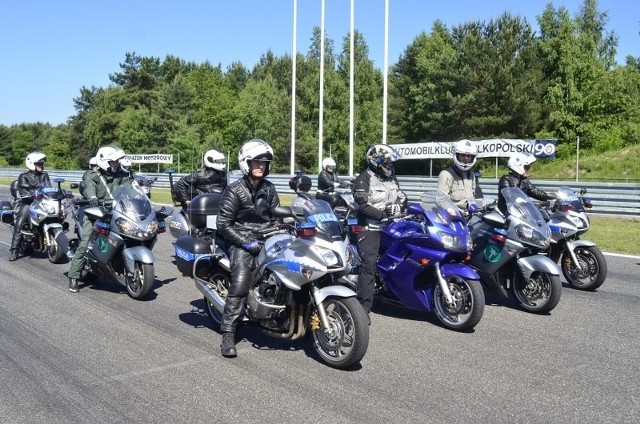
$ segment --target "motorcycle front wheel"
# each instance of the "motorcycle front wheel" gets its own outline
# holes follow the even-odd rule
[[[154,273],[154,268],[153,264],[148,264],[137,261],[134,264],[134,268],[131,274],[127,273],[125,277],[127,291],[129,296],[137,300],[141,300],[149,293],[153,286],[155,278]]]
[[[230,273],[215,266],[207,275],[201,275],[198,271],[198,277],[206,281],[208,286],[218,294],[222,299],[226,299],[231,280],[231,276]],[[223,313],[218,310],[214,304],[205,297],[204,298],[206,311],[213,322],[216,330],[218,330],[221,324]],[[209,271],[208,266],[205,270]]]
[[[47,253],[48,259],[51,263],[57,264],[61,264],[66,255],[65,253],[59,245],[56,239],[54,234],[50,231],[50,243],[47,249]]]
[[[474,328],[479,322],[483,316],[485,301],[484,292],[480,283],[478,280],[469,280],[453,275],[445,277],[447,285],[452,296],[453,302],[449,304],[446,299],[440,285],[436,285],[434,291],[435,314],[439,321],[447,328],[458,331],[464,331]]]
[[[323,329],[316,310],[311,316],[311,330],[314,341],[314,347],[324,363],[333,368],[344,369],[359,362],[364,356],[367,350],[369,341],[369,327],[367,314],[355,297],[344,298],[328,297],[322,303],[329,322],[329,328]]]
[[[556,307],[560,299],[562,285],[559,276],[537,271],[531,274],[529,280],[525,280],[523,276],[518,272],[513,283],[513,293],[517,301],[522,308],[527,311],[540,314],[549,312]]]
[[[605,257],[599,249],[595,246],[588,246],[584,247],[579,247],[575,248],[574,253],[581,267],[577,268],[574,264],[571,257],[568,252],[564,253],[561,260],[561,267],[563,275],[569,284],[573,287],[580,290],[591,291],[596,289],[604,283],[607,275],[607,265]]]

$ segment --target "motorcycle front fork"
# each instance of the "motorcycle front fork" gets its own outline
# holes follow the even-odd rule
[[[442,291],[447,304],[450,305],[454,303],[453,296],[452,296],[447,283],[442,274],[440,270],[440,266],[439,262],[434,264],[435,271],[438,281],[438,283]]]

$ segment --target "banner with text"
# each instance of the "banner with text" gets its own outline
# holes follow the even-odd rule
[[[173,154],[130,154],[126,156],[132,163],[160,163],[173,164]]]
[[[510,139],[490,139],[484,140],[474,141],[478,147],[478,158],[493,157],[510,157],[513,153],[520,152],[527,154],[533,155],[537,158],[555,158],[556,147],[557,139],[532,140]],[[398,151],[401,159],[426,159],[451,158],[453,154],[453,149],[456,142],[420,142],[422,143],[389,144]]]

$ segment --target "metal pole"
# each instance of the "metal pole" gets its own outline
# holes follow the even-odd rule
[[[576,138],[577,141],[576,146],[576,182],[578,182],[579,178],[579,158],[580,148],[579,146],[580,142],[580,138],[578,135]]]
[[[290,174],[293,175],[295,170],[295,151],[296,129],[296,80],[297,58],[297,0],[293,0],[293,21],[292,64],[292,77],[291,100],[291,145],[290,168]]]
[[[349,87],[349,167],[348,172],[350,177],[354,176],[353,171],[354,149],[354,69],[354,41],[355,37],[354,30],[354,0],[351,0],[350,5],[350,64]]]
[[[321,165],[323,154],[323,124],[324,106],[323,102],[324,90],[324,74],[325,34],[325,0],[321,0],[321,22],[320,63],[319,101],[319,127],[318,164],[318,172],[321,172]]]
[[[389,0],[385,0],[385,14],[384,37],[384,48],[383,91],[383,129],[382,140],[383,144],[387,144],[387,106],[388,64],[388,41],[389,33],[388,35],[389,6]]]

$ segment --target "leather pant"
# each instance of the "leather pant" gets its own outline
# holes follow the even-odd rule
[[[29,204],[21,204],[18,209],[17,214],[15,220],[14,230],[10,250],[19,250],[22,239],[22,229],[23,225],[29,222]]]
[[[232,245],[228,247],[232,271],[231,276],[231,281],[226,300],[220,328],[221,332],[235,332],[237,325],[244,310],[251,283],[251,272],[254,267],[255,257],[240,247]]]

